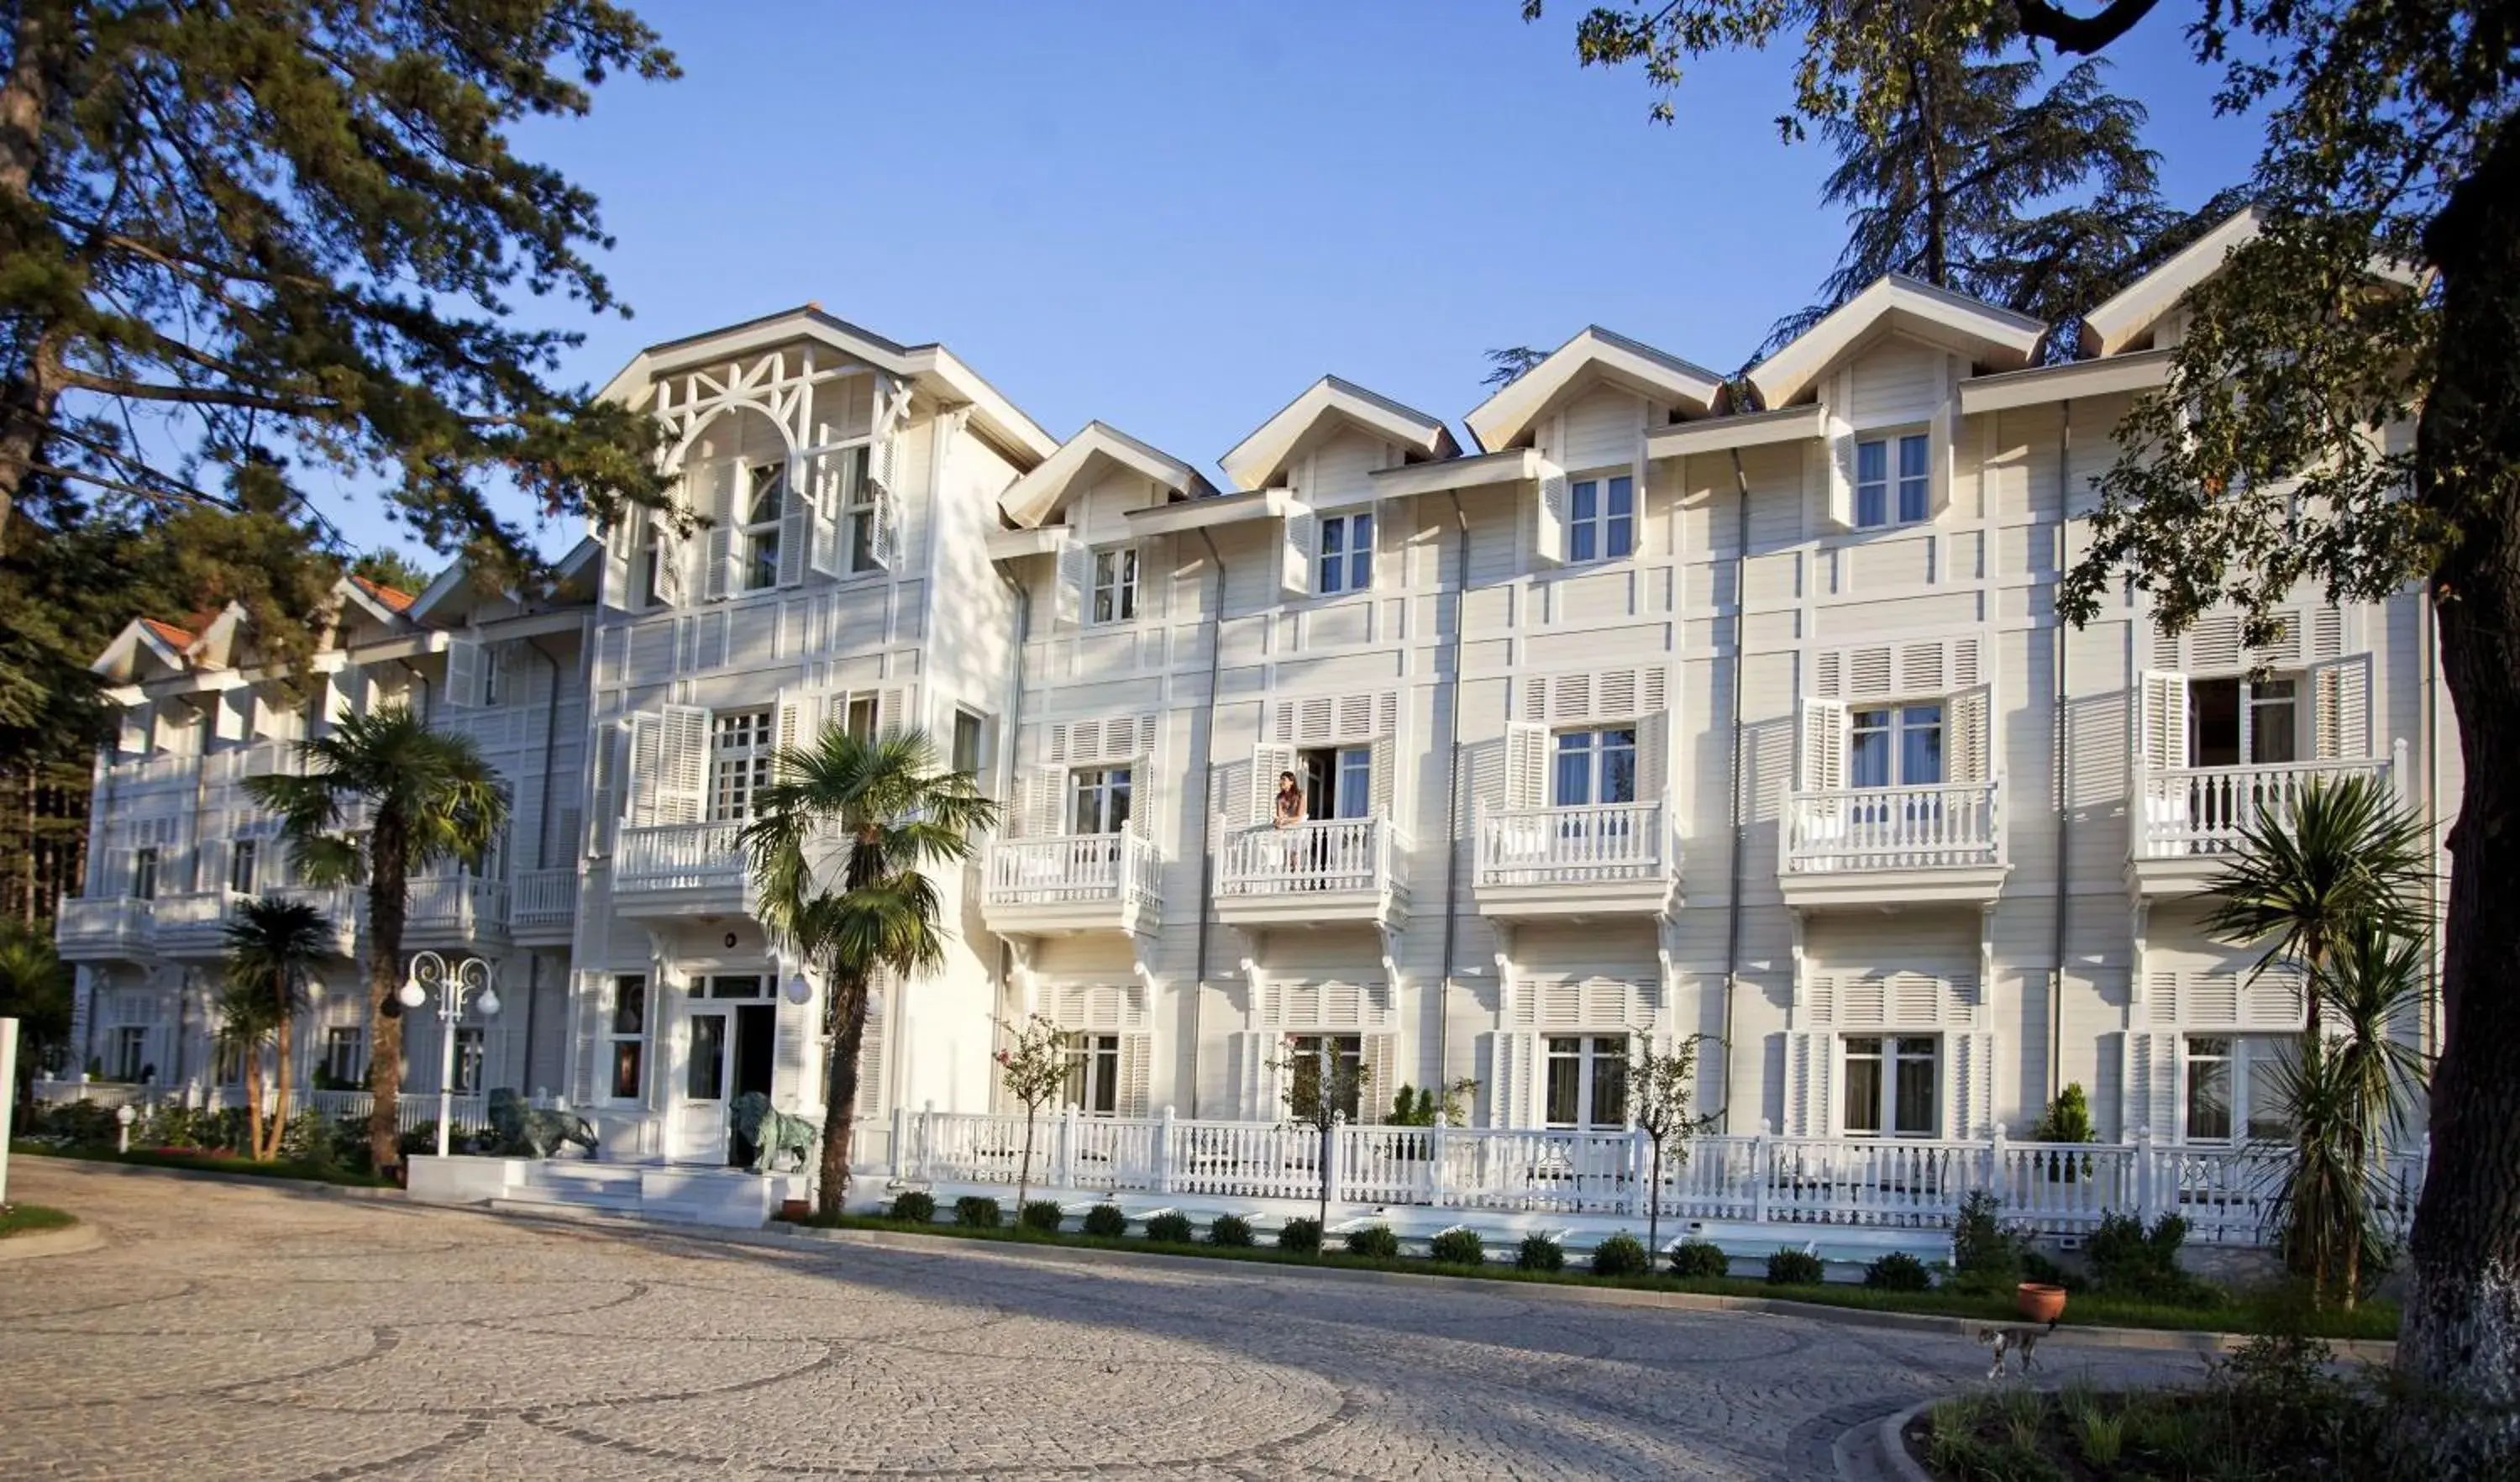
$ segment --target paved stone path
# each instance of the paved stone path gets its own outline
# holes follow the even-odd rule
[[[1983,1375],[1984,1352],[1966,1339],[1784,1318],[1572,1306],[1501,1285],[1383,1286],[1226,1265],[1086,1267],[966,1246],[945,1255],[839,1244],[766,1248],[691,1234],[564,1225],[232,1184],[121,1175],[25,1157],[13,1165],[12,1191],[99,1221],[112,1241],[93,1252],[0,1264],[0,1477],[736,1477],[820,1475],[1153,1478],[1811,1477],[1831,1475],[1831,1444],[1855,1425]],[[2109,1381],[2195,1372],[2186,1355],[2050,1348],[2053,1368]]]

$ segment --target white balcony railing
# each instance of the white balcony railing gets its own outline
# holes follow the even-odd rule
[[[746,863],[736,841],[742,826],[737,821],[655,826],[622,831],[615,863],[616,889],[664,890],[741,887],[747,876]]]
[[[1666,855],[1659,802],[1630,803],[1487,812],[1479,819],[1477,882],[1481,885],[1572,884],[1660,876]]]
[[[2152,859],[2223,855],[2240,851],[2244,834],[2264,814],[2290,806],[2314,779],[2363,776],[2384,784],[2405,776],[2402,742],[2389,758],[2140,771],[2138,782],[2141,802],[2134,842],[2138,857]]]
[[[323,886],[301,884],[273,887],[262,892],[266,899],[293,902],[310,907],[320,913],[332,926],[334,951],[340,956],[353,956],[357,934],[365,914],[366,891],[362,888],[345,884]]]
[[[1395,861],[1401,845],[1397,830],[1387,818],[1313,821],[1282,829],[1264,827],[1241,831],[1227,837],[1222,845],[1217,891],[1222,896],[1261,896],[1307,892],[1381,892],[1395,882]]]
[[[226,923],[232,920],[237,906],[248,897],[238,891],[224,889],[161,896],[155,902],[155,920],[159,942],[171,946],[199,945],[222,940]]]
[[[520,929],[562,927],[574,920],[578,888],[578,876],[573,867],[520,871],[515,878],[512,917],[513,924]]]
[[[408,881],[405,909],[406,929],[467,933],[504,928],[507,922],[507,896],[504,882],[496,878],[457,875],[415,877]]]
[[[1022,906],[1124,902],[1151,906],[1160,898],[1160,856],[1152,842],[1132,831],[1119,832],[994,841],[988,849],[986,901],[993,906]]]
[[[155,901],[129,896],[83,897],[61,900],[55,937],[65,951],[143,946],[150,940],[153,931]]]
[[[2000,782],[1794,792],[1787,797],[1787,871],[1799,874],[1843,871],[1911,870],[1989,866],[2001,863]]]

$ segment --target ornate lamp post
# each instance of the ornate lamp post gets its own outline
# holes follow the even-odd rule
[[[406,1009],[419,1009],[427,1002],[430,988],[436,988],[442,1028],[440,1092],[437,1124],[437,1156],[449,1156],[456,1027],[468,997],[477,994],[479,1010],[484,1016],[496,1016],[500,1000],[491,985],[492,966],[481,958],[468,957],[451,966],[438,953],[425,950],[414,954],[410,973],[396,997]]]

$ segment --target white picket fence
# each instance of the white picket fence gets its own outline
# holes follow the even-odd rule
[[[2190,1242],[2218,1245],[2263,1245],[2286,1159],[2279,1150],[2156,1145],[2047,1145],[2006,1141],[1925,1141],[1707,1136],[1667,1147],[1656,1195],[1664,1218],[1947,1230],[1971,1192],[1990,1191],[2006,1224],[2049,1234],[2088,1233],[2109,1212],[2132,1212],[2149,1223],[2172,1212],[2188,1222]],[[1652,1147],[1642,1133],[1341,1126],[1328,1141],[1329,1203],[1347,1206],[1413,1205],[1485,1211],[1644,1216]],[[1309,1125],[1092,1116],[1047,1112],[1033,1125],[1033,1187],[1160,1196],[1313,1200],[1322,1192],[1324,1142]],[[890,1126],[888,1175],[897,1182],[1015,1185],[1025,1144],[1024,1116],[896,1110]],[[2421,1153],[2391,1161],[2383,1218],[2401,1236],[2411,1220],[2424,1167]]]

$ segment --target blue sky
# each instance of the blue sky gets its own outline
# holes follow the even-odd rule
[[[648,3],[637,6],[679,55],[686,76],[675,84],[607,83],[589,118],[530,126],[519,145],[597,192],[617,246],[603,265],[636,319],[588,320],[571,304],[527,302],[525,313],[587,331],[565,376],[600,384],[640,346],[808,301],[899,341],[942,340],[1059,437],[1097,416],[1212,472],[1215,459],[1319,375],[1331,371],[1453,422],[1480,400],[1485,349],[1524,342],[1548,348],[1596,321],[1720,371],[1739,364],[1778,314],[1805,302],[1838,252],[1843,223],[1818,203],[1826,149],[1779,143],[1774,121],[1787,100],[1790,54],[1733,55],[1702,64],[1684,84],[1676,126],[1650,124],[1642,73],[1578,69],[1571,54],[1576,3],[1526,26],[1514,0],[1349,0],[1349,4],[960,3],[950,6]],[[2207,85],[2165,13],[2121,43],[2113,85],[2148,104],[2170,197],[2189,205],[2243,175],[2256,150],[2254,126],[2212,117]]]

